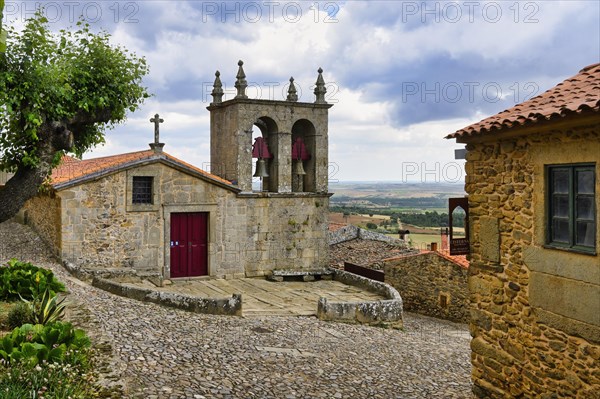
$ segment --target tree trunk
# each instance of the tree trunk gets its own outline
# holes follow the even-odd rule
[[[43,124],[39,130],[38,153],[40,161],[36,168],[26,167],[19,167],[14,176],[8,181],[4,187],[0,187],[0,223],[1,223],[15,216],[28,200],[37,195],[40,187],[50,175],[52,171],[52,165],[54,157],[57,151],[70,149],[73,144],[73,134],[66,127],[66,123],[54,122],[48,122]]]
[[[23,206],[27,200],[35,196],[38,192],[39,188],[51,171],[50,163],[46,163],[46,167],[40,167],[33,169],[28,169],[20,168],[4,187],[0,188],[0,223],[5,221],[16,215]]]

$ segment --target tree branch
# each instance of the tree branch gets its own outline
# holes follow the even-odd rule
[[[80,110],[77,114],[67,121],[67,125],[82,125],[98,123],[104,123],[109,122],[112,118],[112,113],[110,109],[104,108],[99,108],[91,112],[89,111]]]

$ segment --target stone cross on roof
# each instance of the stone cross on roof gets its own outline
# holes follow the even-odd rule
[[[164,122],[164,119],[160,118],[158,114],[154,114],[156,115],[152,118],[150,120],[151,123],[154,123],[154,143],[150,143],[150,148],[155,151],[154,152],[158,153],[162,152],[162,148],[163,148],[165,144],[159,142],[159,125]]]

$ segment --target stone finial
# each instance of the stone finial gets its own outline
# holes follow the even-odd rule
[[[293,102],[297,102],[298,100],[297,90],[294,84],[294,78],[290,77],[289,81],[290,81],[289,89],[288,90],[287,101]]]
[[[315,103],[320,104],[326,104],[325,97],[326,92],[327,92],[322,74],[323,70],[324,69],[320,68],[318,70],[318,77],[316,82],[316,86],[314,90],[314,93],[316,97]]]
[[[213,89],[211,93],[211,95],[213,98],[213,104],[221,103],[224,92],[222,88],[222,83],[220,79],[220,72],[217,70],[215,73],[215,80],[213,84]]]
[[[165,144],[159,142],[159,125],[164,122],[164,119],[160,118],[158,113],[157,113],[150,120],[151,123],[154,123],[154,143],[150,143],[149,145],[152,150],[156,153],[161,153],[163,148]]]
[[[243,69],[243,61],[239,59],[238,64],[239,68],[237,73],[236,78],[237,79],[235,85],[234,85],[237,90],[237,96],[236,94],[235,98],[245,99],[248,98],[246,94],[245,95],[245,91],[248,85],[247,82],[245,73]]]

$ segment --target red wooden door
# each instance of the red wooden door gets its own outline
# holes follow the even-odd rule
[[[208,274],[208,258],[207,254],[208,242],[207,235],[208,213],[203,212],[201,213],[171,213],[170,251],[171,277],[181,277],[200,276]]]

